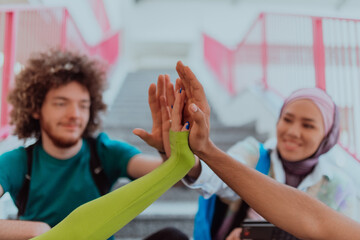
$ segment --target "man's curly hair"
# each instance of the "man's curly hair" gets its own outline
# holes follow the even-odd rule
[[[103,101],[102,96],[105,86],[105,75],[104,68],[100,63],[85,56],[68,51],[56,50],[50,50],[46,52],[41,52],[34,55],[29,59],[24,69],[16,76],[14,89],[9,93],[8,100],[13,107],[10,113],[10,124],[15,126],[14,133],[20,139],[26,139],[31,137],[40,138],[41,132],[39,120],[33,118],[33,113],[40,113],[41,108],[46,95],[50,89],[54,89],[75,81],[85,87],[89,92],[91,103],[89,121],[85,130],[84,129],[83,137],[91,136],[99,127],[101,123],[99,112],[106,110],[106,106]]]

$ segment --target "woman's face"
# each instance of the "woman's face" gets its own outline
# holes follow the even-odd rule
[[[299,99],[301,100],[296,100],[290,103],[284,108],[277,125],[277,148],[283,159],[294,162],[305,159],[313,155],[318,148],[325,134],[325,132],[322,115],[318,108],[311,100],[305,99]]]

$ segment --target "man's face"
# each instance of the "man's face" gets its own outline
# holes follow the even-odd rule
[[[55,146],[63,148],[68,148],[75,145],[80,140],[89,120],[90,110],[90,98],[88,90],[83,86],[76,82],[72,82],[55,89],[51,89],[46,95],[39,115],[35,114],[34,117],[40,119],[41,133],[43,138],[48,138]]]

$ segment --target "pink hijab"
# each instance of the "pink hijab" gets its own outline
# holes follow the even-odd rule
[[[282,158],[278,151],[277,152],[280,158],[284,168],[286,175],[286,184],[295,187],[297,187],[304,178],[313,171],[314,167],[317,165],[320,155],[321,155],[329,151],[337,142],[339,135],[340,129],[339,118],[339,114],[337,108],[335,104],[329,95],[324,91],[318,88],[305,88],[294,91],[288,98],[286,98],[280,112],[279,120],[284,109],[288,104],[297,100],[304,99],[309,99],[317,106],[320,111],[322,115],[325,131],[325,136],[320,144],[318,148],[313,155],[308,158],[295,162],[291,162],[286,160]]]

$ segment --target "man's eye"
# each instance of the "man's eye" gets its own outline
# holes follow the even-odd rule
[[[55,102],[54,105],[57,106],[64,106],[66,104],[62,102]]]
[[[89,109],[90,107],[90,105],[85,104],[87,105],[81,105],[81,107],[80,105],[81,109]]]

